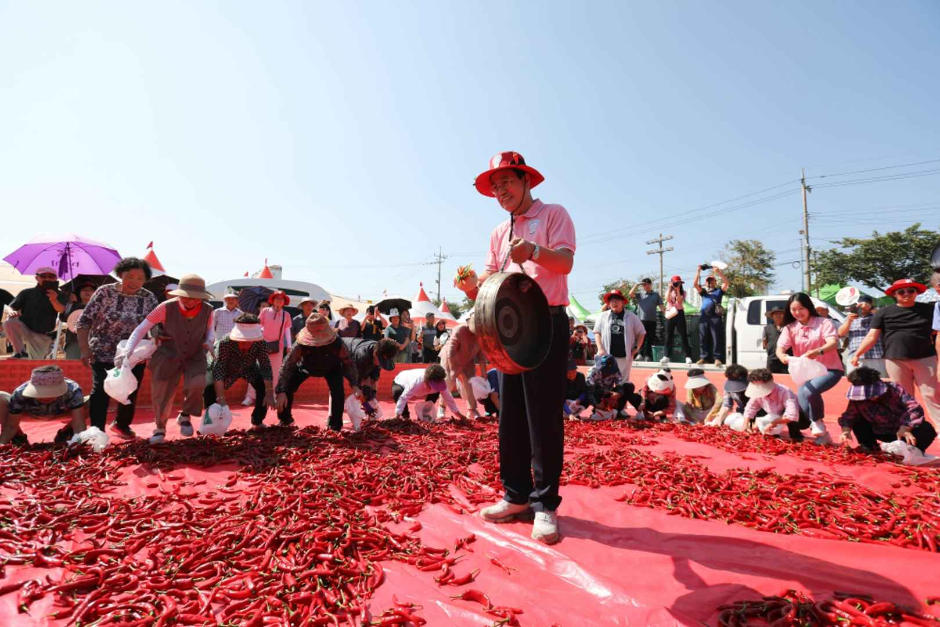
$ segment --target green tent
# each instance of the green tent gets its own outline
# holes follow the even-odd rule
[[[569,313],[575,316],[578,321],[584,321],[591,313],[586,309],[576,300],[574,296],[569,295],[569,304],[568,309]]]

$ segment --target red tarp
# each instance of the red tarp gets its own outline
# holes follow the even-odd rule
[[[879,599],[917,607],[925,597],[940,595],[940,555],[915,550],[761,532],[734,524],[690,519],[613,500],[624,493],[623,487],[593,489],[568,484],[561,489],[564,501],[559,511],[563,540],[551,548],[530,539],[531,523],[490,524],[473,515],[459,515],[442,505],[429,505],[418,517],[424,528],[418,533],[426,545],[453,546],[455,539],[475,532],[477,540],[461,564],[461,572],[481,568],[479,579],[471,587],[487,591],[494,603],[523,609],[522,625],[716,625],[716,606],[797,587],[819,597],[838,589],[870,594]],[[740,455],[656,433],[657,444],[642,449],[655,454],[667,451],[696,456],[713,472],[734,468],[774,468],[783,475],[813,470],[831,473],[880,492],[889,492],[897,479],[896,466],[888,463],[875,466],[830,466],[786,455],[772,458],[754,454]],[[399,562],[386,562],[386,582],[378,589],[371,606],[379,611],[392,605],[392,596],[424,606],[420,613],[432,625],[491,625],[494,619],[483,614],[478,605],[450,598],[464,589],[438,586],[429,574]],[[0,625],[49,625],[42,617],[51,611],[50,597],[34,602],[30,617],[16,612],[16,594],[0,596]],[[142,466],[124,471],[124,497],[153,492],[144,486],[157,476]],[[202,470],[186,468],[173,472],[189,480],[210,479],[206,490],[227,480],[235,466]],[[294,409],[299,425],[325,425],[326,404],[315,403]],[[835,417],[844,404],[844,383],[826,395],[830,433],[838,435]],[[50,439],[60,424],[24,422],[31,441]],[[149,436],[153,425],[150,411],[140,411],[133,426],[141,436]],[[4,583],[51,572],[8,567]],[[233,428],[248,428],[250,409],[238,406]],[[496,557],[512,569],[509,574],[491,564],[488,556]],[[168,434],[171,440],[180,437],[172,420]],[[395,412],[392,404],[382,403],[387,417]],[[590,427],[600,430],[607,428],[600,422]],[[634,378],[639,382],[647,373],[638,372]],[[676,372],[680,389],[684,376]],[[15,494],[3,488],[4,497]],[[940,453],[938,444],[930,452]]]

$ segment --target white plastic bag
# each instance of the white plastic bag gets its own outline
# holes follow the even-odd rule
[[[765,415],[765,416],[756,418],[755,423],[761,433],[765,435],[781,435],[786,427],[784,422],[771,427],[771,425],[775,420],[782,419],[786,419],[782,416]]]
[[[140,362],[148,360],[156,350],[157,346],[153,340],[145,339],[140,341],[129,358],[125,356],[125,361],[129,361],[131,367],[135,366]],[[127,344],[127,340],[122,340],[118,343],[117,350],[117,354],[124,355]]]
[[[599,409],[595,408],[595,412],[591,415],[590,420],[597,421],[613,420],[617,416],[618,412],[616,409],[607,410]]]
[[[897,440],[893,442],[881,442],[880,445],[882,451],[902,458],[902,465],[919,466],[931,464],[939,458],[936,456],[926,454],[916,447],[902,440]]]
[[[739,412],[735,412],[726,416],[724,420],[724,425],[737,432],[745,432],[747,424],[744,415]]]
[[[789,372],[794,383],[798,387],[811,379],[827,374],[827,369],[823,364],[816,360],[810,359],[803,357],[791,357],[789,360]]]
[[[481,401],[489,396],[492,390],[488,380],[478,376],[469,378],[469,380],[472,390],[474,396],[477,401]]]
[[[434,418],[434,413],[435,403],[432,401],[425,401],[422,403],[416,403],[416,411],[418,420],[425,422],[433,422]]]
[[[575,418],[580,418],[580,415],[586,408],[579,404],[577,400],[565,400],[569,415]]]
[[[233,417],[231,410],[227,405],[223,407],[219,403],[214,403],[207,408],[197,429],[201,435],[214,435],[219,436],[224,435],[232,423]]]
[[[362,421],[366,415],[362,408],[361,400],[352,394],[347,397],[344,406],[345,411],[350,418],[352,424],[353,430],[357,432],[360,430]]]
[[[664,315],[665,319],[671,319],[677,316],[679,312],[675,306],[671,306],[667,308],[667,309]]]
[[[107,377],[104,382],[104,389],[106,393],[120,403],[126,405],[130,404],[129,396],[136,391],[138,384],[137,380],[131,371],[131,366],[126,359],[121,367],[110,370]]]
[[[105,449],[110,442],[109,437],[106,433],[96,427],[93,426],[83,431],[72,436],[69,445],[80,443],[89,443],[93,451],[97,453]]]

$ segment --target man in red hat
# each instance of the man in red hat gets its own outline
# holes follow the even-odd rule
[[[491,158],[488,169],[476,178],[475,187],[481,194],[494,198],[511,217],[492,231],[484,273],[478,278],[472,275],[458,285],[471,300],[476,298],[480,284],[496,272],[524,272],[540,286],[550,305],[552,335],[548,356],[538,368],[518,375],[499,374],[500,401],[500,472],[505,494],[502,501],[481,511],[482,518],[494,522],[507,522],[535,511],[532,537],[549,545],[559,540],[556,511],[561,501],[558,491],[563,459],[564,416],[559,409],[564,406],[568,347],[568,325],[566,308],[569,303],[567,277],[572,269],[576,247],[575,227],[567,211],[560,205],[549,205],[532,197],[531,190],[545,179],[516,152],[502,152]]]
[[[624,382],[629,382],[634,358],[643,345],[646,333],[645,328],[637,315],[625,309],[625,297],[620,290],[614,289],[604,295],[604,301],[609,307],[597,319],[594,326],[594,331],[598,357],[609,354],[615,358]]]
[[[934,304],[916,302],[916,297],[926,291],[926,286],[909,279],[903,279],[894,282],[884,293],[896,299],[896,304],[878,309],[872,320],[870,331],[862,341],[851,360],[853,366],[858,367],[859,359],[883,336],[885,367],[889,377],[903,388],[910,396],[914,396],[915,385],[920,389],[925,408],[935,428],[940,429],[940,386],[938,382],[937,351],[931,340]]]

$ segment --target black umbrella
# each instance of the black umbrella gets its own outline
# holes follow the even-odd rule
[[[144,283],[144,288],[152,292],[157,298],[159,302],[163,302],[166,298],[165,293],[167,285],[172,284],[178,284],[179,280],[180,279],[164,274],[152,278],[148,281]]]
[[[388,315],[391,309],[396,309],[399,311],[399,315],[405,311],[410,310],[412,306],[411,301],[400,297],[389,297],[379,301],[375,306],[377,310],[384,314]]]
[[[62,290],[71,293],[77,293],[76,286],[81,286],[87,283],[93,284],[96,288],[106,284],[114,283],[118,280],[110,275],[99,275],[83,274],[77,276],[69,282],[64,283],[61,287]]]
[[[245,313],[259,314],[261,306],[267,303],[269,297],[275,291],[265,287],[259,286],[242,288],[238,293],[239,309]]]
[[[937,246],[934,250],[931,257],[931,266],[935,269],[940,269],[940,246]]]

